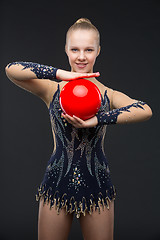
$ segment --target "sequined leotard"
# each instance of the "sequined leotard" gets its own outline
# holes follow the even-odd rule
[[[37,201],[42,198],[44,199],[44,203],[49,203],[51,208],[55,206],[58,215],[63,207],[66,209],[66,214],[74,212],[76,213],[76,217],[79,218],[81,213],[85,216],[86,211],[91,215],[94,208],[99,210],[100,214],[100,206],[109,208],[109,202],[113,199],[115,199],[116,193],[114,186],[111,181],[110,170],[109,171],[108,161],[105,155],[103,144],[107,125],[97,125],[96,127],[88,128],[76,128],[61,116],[62,110],[59,103],[60,87],[58,83],[57,91],[54,94],[49,107],[49,112],[52,128],[55,134],[56,147],[53,152],[48,162],[43,180],[38,189],[36,196]],[[110,103],[107,94],[107,89],[102,97],[101,106],[98,112],[105,111],[110,111]]]

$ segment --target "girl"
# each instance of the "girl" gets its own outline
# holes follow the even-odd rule
[[[85,240],[113,240],[114,222],[114,202],[116,194],[115,188],[111,181],[110,172],[107,159],[104,152],[104,138],[107,125],[114,124],[121,124],[137,122],[148,120],[152,115],[151,109],[145,102],[132,99],[124,93],[114,90],[104,85],[97,80],[99,73],[93,73],[93,69],[96,59],[100,52],[100,34],[96,27],[87,19],[81,18],[70,27],[67,33],[66,38],[65,50],[71,67],[71,72],[32,62],[13,62],[8,64],[5,69],[8,78],[18,86],[40,97],[45,103],[49,111],[54,141],[54,147],[53,152],[47,164],[44,177],[38,189],[36,196],[39,203],[38,236],[38,240],[63,240],[67,239],[71,228],[74,212],[79,220],[83,235]],[[73,117],[63,113],[59,103],[60,92],[64,85],[73,80],[80,78],[87,78],[86,80],[93,82],[99,88],[102,97],[101,106],[95,116],[84,121],[76,116]],[[53,81],[56,79],[62,82]]]

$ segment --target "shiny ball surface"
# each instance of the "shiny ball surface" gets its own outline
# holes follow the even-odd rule
[[[66,113],[73,117],[73,115],[74,115],[82,119],[82,120],[86,120],[94,116],[98,111],[101,105],[101,93],[98,87],[92,82],[88,80],[84,79],[77,79],[79,80],[74,80],[69,82],[62,88],[59,101],[60,101],[60,105],[64,113]]]

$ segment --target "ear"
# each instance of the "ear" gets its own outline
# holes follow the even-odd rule
[[[100,45],[97,53],[97,57],[99,55],[101,50],[101,46]]]

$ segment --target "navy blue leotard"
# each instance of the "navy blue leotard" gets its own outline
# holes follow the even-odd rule
[[[55,147],[47,164],[44,177],[38,189],[36,196],[36,200],[39,201],[42,197],[45,203],[50,204],[50,208],[55,206],[58,215],[63,207],[66,209],[66,214],[74,212],[79,219],[81,212],[85,217],[86,211],[91,215],[94,209],[94,208],[99,210],[100,214],[100,206],[109,208],[109,202],[115,199],[116,193],[115,187],[112,183],[107,159],[104,152],[104,138],[107,125],[100,125],[90,128],[76,128],[61,116],[62,110],[59,103],[60,89],[59,83],[58,83],[56,92],[54,93],[52,101],[50,102],[49,111],[52,129],[55,135],[54,140]],[[106,112],[110,111],[110,103],[106,90],[103,97],[101,93],[102,98],[101,105],[99,112]]]

